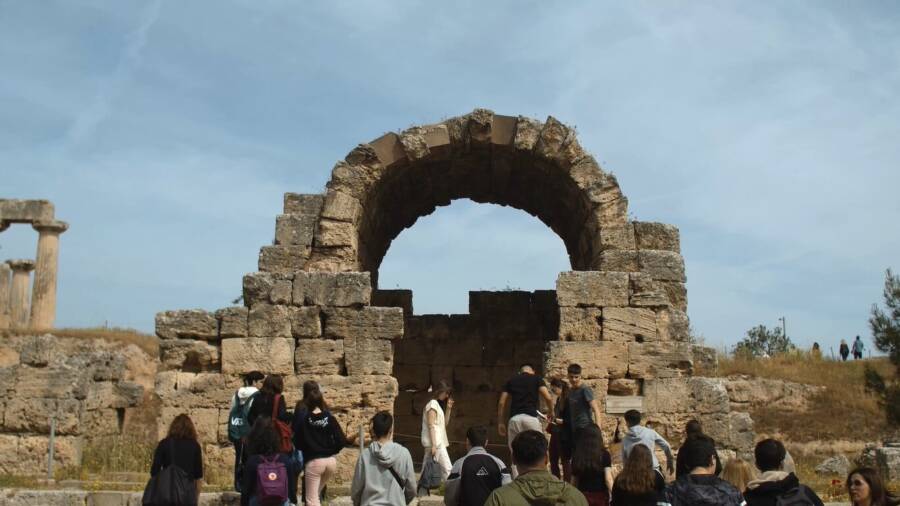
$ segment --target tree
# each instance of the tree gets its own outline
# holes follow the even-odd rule
[[[871,329],[875,346],[878,350],[888,354],[889,360],[896,367],[893,381],[887,381],[876,371],[867,365],[865,373],[867,389],[880,395],[889,423],[893,425],[900,425],[900,276],[894,275],[889,268],[886,272],[883,293],[885,308],[880,308],[877,304],[873,304],[869,324]]]
[[[749,330],[748,330],[745,337],[735,346],[734,351],[735,355],[740,355],[756,357],[765,356],[771,356],[788,352],[796,348],[788,337],[784,335],[781,327],[777,327],[770,330],[764,325],[759,325]]]

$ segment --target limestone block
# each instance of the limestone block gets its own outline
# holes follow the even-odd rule
[[[291,307],[282,305],[273,305],[260,303],[251,307],[248,314],[248,334],[252,337],[292,337],[291,320]]]
[[[623,308],[607,307],[602,310],[603,324],[603,340],[618,342],[648,342],[657,340],[657,323],[656,314],[652,309],[634,308]]]
[[[733,412],[710,415],[703,418],[703,424],[704,432],[714,439],[719,446],[741,452],[751,452],[754,446],[755,434],[753,430],[753,421],[747,413]]]
[[[404,338],[396,341],[394,349],[395,357],[398,364],[413,365],[430,365],[434,360],[434,343],[432,340],[418,339],[408,339]]]
[[[663,289],[661,288],[662,282],[656,282],[646,273],[633,272],[629,274],[630,286],[630,296],[629,305],[635,307],[641,307],[662,308],[670,305],[669,299]]]
[[[0,490],[0,504],[7,506],[31,506],[35,505],[46,506],[83,506],[90,497],[98,493],[79,490],[71,490],[67,489],[59,490],[35,490],[8,488]],[[0,462],[0,473],[4,468]],[[38,470],[33,473],[39,473],[41,470]],[[137,504],[141,504],[139,499]],[[12,458],[16,457],[13,453]]]
[[[294,338],[272,337],[251,337],[249,338],[235,338],[222,341],[221,359],[222,365],[222,372],[228,374],[244,374],[256,370],[269,374],[294,374]]]
[[[452,382],[455,393],[455,395],[459,395],[466,399],[466,403],[470,406],[479,414],[483,413],[485,404],[476,407],[471,405],[474,399],[483,398],[485,392],[489,393],[502,390],[505,383],[494,384],[493,380],[492,369],[484,366],[455,366],[453,372],[453,377]],[[466,410],[454,410],[454,412],[461,416],[467,415]]]
[[[198,309],[192,310],[178,310],[161,312],[156,314],[155,324],[157,336],[163,339],[174,339],[178,338],[214,340],[218,338],[218,328],[216,319],[211,313]]]
[[[297,272],[294,278],[293,289],[293,300],[295,305],[312,305],[345,307],[366,305],[370,303],[372,293],[370,276],[369,272]]]
[[[258,303],[269,303],[271,299],[270,294],[276,282],[283,280],[290,280],[293,275],[265,272],[258,272],[248,274],[243,277],[243,300],[245,306],[250,307]]]
[[[348,337],[343,340],[344,344],[344,354],[347,372],[351,376],[372,374],[391,375],[393,367],[393,358],[392,341],[384,339],[377,339]]]
[[[290,318],[291,324],[291,332],[294,337],[300,339],[308,339],[317,338],[322,336],[322,329],[320,315],[320,308],[314,307],[299,307],[291,308],[291,314]]]
[[[602,339],[602,310],[599,308],[587,307],[560,307],[559,312],[560,319],[559,326],[559,339],[566,341],[598,341]]]
[[[628,345],[628,377],[645,379],[654,378],[666,378],[679,377],[691,374],[693,369],[693,355],[690,343],[674,342],[650,342],[644,343],[632,342]]]
[[[87,437],[93,438],[117,435],[121,430],[119,423],[118,413],[116,409],[109,408],[87,411],[83,414],[81,424],[82,433]]]
[[[356,248],[346,247],[335,247],[329,248],[317,247],[313,252],[306,266],[307,271],[335,272],[356,271],[360,270],[360,266],[358,256],[358,252]]]
[[[229,406],[233,395],[242,384],[241,376],[215,373],[194,373],[174,371],[160,371],[156,377],[155,392],[160,398],[164,405],[172,407],[203,407],[218,408],[224,406]],[[260,371],[269,372],[264,368],[259,368]],[[239,342],[242,338],[235,338]]]
[[[656,315],[657,319],[657,328],[660,341],[688,341],[690,338],[690,325],[687,315],[683,312],[676,309],[665,308],[657,311]]]
[[[634,228],[632,223],[628,223],[621,225],[603,226],[599,231],[598,237],[599,245],[596,250],[598,251],[617,250],[636,250],[636,245]]]
[[[681,282],[667,281],[660,281],[655,283],[661,288],[672,307],[683,312],[687,312],[687,292],[685,284]]]
[[[45,397],[62,399],[69,398],[84,399],[87,394],[91,378],[88,371],[65,367],[59,368],[32,368],[24,365],[8,369],[15,371],[15,396],[24,399]]]
[[[876,450],[876,459],[878,467],[884,479],[888,481],[896,481],[900,480],[900,447],[892,446],[884,446]]]
[[[401,308],[364,307],[360,309],[340,308],[326,308],[325,313],[326,317],[323,332],[326,337],[340,339],[355,337],[359,338],[382,339],[400,339],[403,335],[403,314]]]
[[[2,369],[19,364],[20,362],[20,356],[17,350],[11,347],[7,346],[0,345],[0,369]],[[0,282],[2,282],[2,278],[0,278]]]
[[[311,246],[315,235],[316,225],[318,218],[318,214],[285,214],[277,216],[276,221],[275,245]]]
[[[166,407],[164,406],[160,411],[158,422],[158,433],[165,434],[173,419],[178,415],[184,413],[190,417],[194,425],[201,444],[208,443],[218,443],[218,438],[219,410],[216,408],[196,408]]]
[[[218,321],[220,338],[246,337],[248,332],[248,307],[237,306],[220,309],[215,312],[215,316]]]
[[[319,221],[316,236],[316,245],[323,247],[349,247],[355,249],[358,247],[359,241],[356,225],[352,223],[324,218]]]
[[[399,140],[408,158],[414,161],[427,157],[430,153],[424,136],[425,130],[421,127],[415,126],[403,131],[399,138]]]
[[[377,158],[382,166],[387,167],[395,163],[406,160],[406,155],[398,135],[392,132],[389,132],[374,140],[369,142],[369,144],[376,154]]]
[[[431,359],[432,363],[437,364],[451,366],[465,365],[472,366],[481,366],[483,363],[483,355],[484,341],[477,337],[458,336],[445,339],[434,340]],[[506,352],[514,356],[515,350],[511,342],[506,345]]]
[[[641,395],[641,381],[634,379],[620,378],[618,379],[610,380],[608,386],[608,395],[631,396]]]
[[[269,293],[269,302],[274,305],[290,305],[292,302],[292,281],[288,279],[284,279],[282,280],[276,280],[273,284],[271,291]]]
[[[220,355],[218,347],[203,341],[174,339],[172,340],[162,340],[159,344],[161,369],[175,369],[189,372],[212,371],[218,370],[220,366]]]
[[[337,221],[342,221],[352,223],[358,223],[363,211],[362,206],[358,200],[349,194],[339,191],[329,189],[325,197],[325,201],[321,217]]]
[[[258,261],[258,268],[260,271],[287,274],[303,269],[310,256],[310,247],[306,246],[292,245],[275,245],[271,246],[263,246],[260,250]]]
[[[363,202],[369,189],[382,177],[383,169],[377,155],[371,147],[366,145],[359,145],[343,160],[337,162],[332,169],[331,177],[327,185],[328,190],[333,190],[345,193]]]
[[[297,373],[301,375],[337,375],[342,373],[344,369],[344,340],[303,339],[298,341],[295,353],[295,361]]]
[[[15,455],[17,460],[10,472],[12,474],[34,474],[46,472],[49,441],[46,435],[38,436],[24,436],[18,438]],[[61,436],[54,439],[54,468],[58,469],[68,466],[77,466],[81,460],[81,443],[78,436]]]
[[[617,250],[611,249],[600,252],[600,266],[599,270],[604,271],[612,271],[627,272],[631,273],[640,271],[640,265],[638,257],[638,252],[633,250]]]
[[[73,399],[33,398],[29,399],[21,398],[12,398],[6,401],[3,416],[3,426],[5,431],[14,432],[26,432],[49,433],[51,418],[56,418],[56,430],[59,435],[72,435],[80,433],[79,415],[81,410],[81,402]]]
[[[717,352],[716,348],[697,345],[692,345],[694,365],[696,373],[700,373],[704,375],[713,375],[718,369],[718,363]]]
[[[83,402],[83,407],[86,411],[104,408],[124,408],[137,406],[143,399],[144,387],[135,383],[127,382],[113,382],[105,381],[103,382],[95,382],[91,384],[87,395]]]
[[[684,265],[684,260],[680,254],[672,251],[652,250],[639,250],[639,259],[641,271],[650,275],[654,280],[665,281],[685,282],[686,280]]]
[[[297,385],[289,388],[286,383],[286,391],[300,391],[302,383],[307,380],[314,380],[318,382],[331,411],[338,419],[348,435],[358,432],[358,427],[362,425],[367,428],[371,418],[379,410],[385,410],[393,412],[394,400],[398,393],[397,379],[386,375],[363,375],[359,376],[319,375],[303,376],[299,375],[291,377],[291,383]]]
[[[679,231],[677,227],[667,224],[652,222],[634,222],[634,227],[637,249],[644,250],[662,250],[680,253],[680,246]]]
[[[618,343],[602,341],[556,342],[550,341],[547,345],[547,350],[545,354],[545,377],[565,377],[568,365],[576,363],[582,366],[582,376],[585,380],[592,379],[608,379],[624,378],[628,369],[628,346],[624,343]]]
[[[56,340],[52,335],[43,335],[41,336],[27,336],[22,339],[19,349],[19,362],[23,364],[35,367],[44,367],[50,364],[53,358],[58,352],[58,348]]]
[[[413,315],[413,294],[411,290],[394,289],[394,290],[380,290],[373,290],[371,296],[371,305],[382,307],[399,307],[403,309],[405,317]]]
[[[573,271],[569,272],[561,272],[557,280],[557,299],[561,307],[597,307],[616,306],[623,307],[628,305],[629,287],[628,273],[622,272]]]
[[[332,477],[335,483],[350,484],[352,480],[360,453],[358,447],[352,447],[350,448],[344,448],[336,457],[337,465],[335,474]],[[329,505],[338,506],[338,498],[329,502]],[[347,505],[352,506],[352,501]],[[348,438],[354,435],[348,434]],[[351,429],[354,427],[349,427],[346,429]]]
[[[283,210],[284,214],[297,215],[318,215],[321,211],[324,204],[324,195],[320,194],[308,194],[284,193]]]
[[[556,159],[558,154],[573,135],[573,131],[553,117],[548,117],[542,128],[535,145],[535,154],[548,159]]]
[[[469,291],[469,313],[474,316],[479,315],[490,315],[494,316],[504,314],[511,314],[524,315],[531,311],[531,300],[532,296],[531,292],[518,290],[512,290],[508,291]]]
[[[519,116],[517,119],[516,129],[513,144],[516,149],[522,151],[531,152],[536,144],[541,131],[542,125],[540,122],[530,118]]]
[[[666,379],[645,379],[643,391],[645,411],[649,413],[668,414],[687,412],[692,412],[694,408],[693,390],[689,378],[670,378]]]

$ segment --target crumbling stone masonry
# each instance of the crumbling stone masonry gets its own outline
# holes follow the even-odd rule
[[[285,375],[289,400],[297,400],[304,379],[319,380],[338,418],[352,433],[380,408],[396,410],[399,431],[418,435],[420,410],[429,386],[441,379],[453,381],[458,390],[450,438],[459,439],[467,424],[496,424],[496,395],[519,362],[533,362],[547,376],[562,376],[569,362],[583,365],[585,377],[605,403],[608,416],[602,427],[611,434],[622,405],[641,405],[651,423],[669,438],[679,438],[685,420],[703,415],[709,432],[726,447],[745,450],[753,440],[750,418],[729,412],[728,394],[722,381],[693,377],[695,351],[688,341],[686,278],[677,228],[666,224],[628,221],[627,202],[614,176],[605,172],[579,145],[574,130],[551,117],[544,122],[477,109],[470,114],[384,136],[357,147],[335,165],[324,195],[284,194],[284,213],[276,218],[275,242],[260,249],[258,270],[243,279],[244,306],[209,312],[198,310],[165,311],[156,317],[163,371],[158,375],[156,389],[164,404],[160,424],[165,426],[178,411],[192,414],[211,452],[224,443],[228,403],[242,373],[255,369]],[[535,215],[563,239],[573,270],[559,274],[555,292],[471,292],[469,315],[413,315],[410,291],[377,291],[378,268],[393,239],[420,218],[459,198],[514,207]]]

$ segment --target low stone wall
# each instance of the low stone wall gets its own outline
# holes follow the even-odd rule
[[[753,377],[745,375],[734,375],[725,379],[725,383],[728,393],[728,399],[731,404],[732,409],[742,411],[763,407],[777,408],[800,411],[806,408],[811,397],[824,391],[825,387],[780,380]]]

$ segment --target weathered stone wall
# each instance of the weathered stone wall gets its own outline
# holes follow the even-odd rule
[[[144,398],[145,388],[152,385],[156,362],[134,345],[121,345],[97,339],[80,339],[60,338],[50,335],[3,337],[0,343],[0,474],[30,474],[46,472],[51,417],[56,420],[54,464],[56,468],[80,464],[83,445],[95,438],[119,435],[128,429],[132,416]]]
[[[469,292],[469,314],[447,315],[412,315],[412,294],[408,291],[389,291],[372,296],[384,304],[407,308],[404,338],[396,342],[393,373],[399,382],[400,392],[395,402],[396,432],[405,435],[396,439],[407,444],[417,461],[422,457],[420,441],[422,409],[430,398],[429,388],[441,380],[449,381],[454,387],[455,405],[447,432],[451,440],[462,442],[468,428],[475,425],[484,425],[490,429],[490,440],[502,446],[491,450],[504,457],[508,453],[502,445],[506,441],[497,434],[496,405],[504,385],[522,363],[531,363],[540,372],[543,367],[543,354],[546,342],[555,339],[558,326],[558,308],[553,291],[539,291]],[[450,450],[452,458],[465,453],[464,445],[454,444]]]

